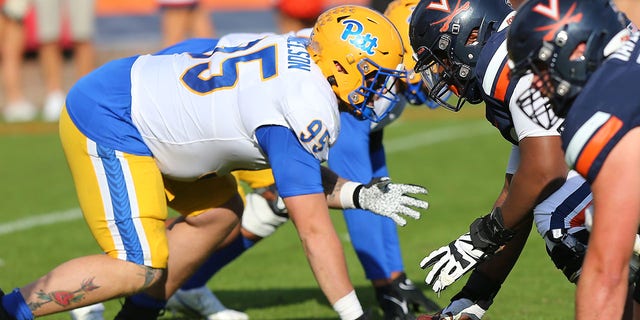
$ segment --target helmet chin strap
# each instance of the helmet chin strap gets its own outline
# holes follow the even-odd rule
[[[360,111],[358,110],[357,110],[347,102],[343,102],[345,101],[339,99],[338,102],[338,108],[340,112],[348,112],[353,114],[357,116],[357,117],[361,117],[362,115]]]

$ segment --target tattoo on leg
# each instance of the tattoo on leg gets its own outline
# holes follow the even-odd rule
[[[143,274],[141,274],[144,278],[144,282],[142,287],[141,290],[147,289],[153,282],[156,277],[158,277],[161,272],[161,270],[152,268],[151,267],[141,266],[142,270],[143,270]]]
[[[64,291],[66,290],[46,292],[42,290],[36,293],[39,302],[32,302],[28,304],[31,311],[35,311],[45,305],[53,302],[62,307],[67,307],[84,299],[85,294],[96,289],[101,288],[94,283],[95,278],[85,279],[81,284],[80,288],[74,291]]]

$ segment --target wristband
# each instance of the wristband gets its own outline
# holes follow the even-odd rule
[[[516,234],[511,230],[505,228],[500,207],[495,207],[491,213],[483,217],[477,219],[470,225],[470,235],[474,248],[481,250],[487,254],[494,254],[500,247],[508,242]]]
[[[355,209],[360,208],[359,202],[357,196],[359,190],[362,184],[355,182],[351,181],[347,181],[342,185],[339,196],[341,207],[344,209]]]

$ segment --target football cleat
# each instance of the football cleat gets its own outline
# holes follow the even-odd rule
[[[408,301],[401,296],[394,288],[392,285],[388,285],[380,287],[375,287],[376,295],[379,305],[382,310],[384,320],[414,320],[416,319],[415,315],[411,312]]]
[[[438,312],[441,308],[437,303],[430,299],[425,296],[422,291],[417,288],[411,280],[407,278],[404,273],[392,282],[392,286],[395,291],[413,307],[414,311],[419,311],[421,306],[426,312]]]
[[[162,309],[154,309],[141,307],[132,302],[131,298],[127,297],[124,301],[120,310],[116,316],[115,316],[114,320],[152,320],[157,319]]]
[[[384,294],[379,300],[380,306],[383,312],[383,320],[415,320],[416,318],[414,314],[409,310],[408,302],[404,299],[400,297],[396,297],[389,295]]]
[[[242,312],[226,308],[212,292],[205,286],[188,290],[179,290],[171,296],[166,305],[166,309],[174,314],[177,313],[199,317],[203,317],[208,320],[249,320],[248,314]]]
[[[104,319],[103,315],[105,308],[102,303],[98,303],[75,309],[69,311],[70,317],[71,315],[72,320],[102,320]]]

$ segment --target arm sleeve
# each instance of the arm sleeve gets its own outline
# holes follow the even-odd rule
[[[281,126],[261,126],[256,131],[256,137],[261,148],[267,155],[279,193],[283,198],[300,195],[318,193],[323,193],[323,189],[320,171],[320,161],[304,149],[292,131],[288,128]]]
[[[509,174],[514,175],[517,170],[519,166],[520,162],[520,154],[519,147],[515,145],[512,145],[512,150],[511,150],[505,174]]]

